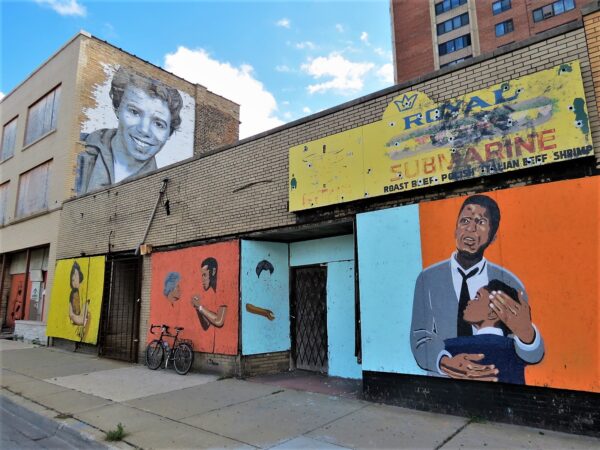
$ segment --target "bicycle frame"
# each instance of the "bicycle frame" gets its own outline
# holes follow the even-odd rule
[[[170,346],[165,358],[165,369],[167,369],[169,361],[174,360],[174,352],[176,348],[179,334],[180,330],[176,328],[176,331],[174,335],[169,333],[169,325],[151,325],[150,333],[154,334],[153,329],[156,328],[161,328],[160,336],[158,340],[164,347],[164,343],[169,343],[163,337],[169,337],[174,339],[172,346]]]

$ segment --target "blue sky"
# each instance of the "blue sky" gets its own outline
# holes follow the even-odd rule
[[[81,29],[112,44],[241,104],[241,137],[246,137],[389,86],[393,84],[389,4],[388,0],[352,1],[145,1],[25,0],[13,1],[1,0],[2,57],[0,92],[6,94]]]

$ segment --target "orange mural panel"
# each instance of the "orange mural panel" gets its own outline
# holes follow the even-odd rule
[[[165,324],[171,327],[184,327],[180,337],[192,340],[195,351],[220,354],[234,355],[238,353],[239,295],[239,241],[231,241],[152,254],[152,273],[150,319],[150,324]],[[157,337],[148,332],[148,341]]]
[[[522,281],[527,291],[533,322],[539,330],[545,342],[545,354],[538,364],[525,366],[525,384],[586,391],[600,392],[600,328],[598,324],[600,313],[600,243],[598,225],[600,221],[600,176],[581,179],[502,190],[485,194],[494,199],[499,205],[501,216],[497,237],[485,252],[486,259],[509,270]],[[427,267],[449,257],[456,248],[454,236],[458,212],[465,197],[420,204],[420,220],[423,267]]]

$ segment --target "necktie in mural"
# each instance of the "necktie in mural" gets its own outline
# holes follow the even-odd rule
[[[478,269],[474,269],[466,274],[458,267],[458,271],[462,277],[462,282],[459,300],[458,312],[457,317],[457,336],[472,336],[472,326],[463,319],[463,315],[466,307],[470,299],[470,296],[467,283],[467,279],[475,275],[478,271]]]

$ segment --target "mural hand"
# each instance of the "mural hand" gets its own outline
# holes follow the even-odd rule
[[[490,306],[497,314],[499,318],[509,329],[517,337],[524,343],[528,344],[534,341],[535,335],[535,331],[532,325],[531,318],[531,308],[524,298],[524,293],[520,290],[518,294],[519,302],[515,301],[502,291],[493,291],[490,295]]]
[[[191,304],[196,308],[200,307],[201,305],[200,298],[196,295],[194,295],[191,299]]]
[[[456,379],[466,379],[497,382],[498,380],[497,376],[499,372],[497,368],[493,365],[486,365],[476,363],[486,356],[482,354],[467,354],[463,353],[451,357],[445,356],[440,359],[440,369],[450,377]]]

